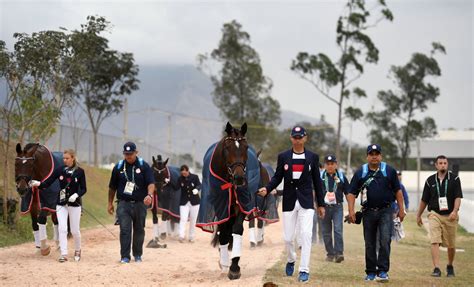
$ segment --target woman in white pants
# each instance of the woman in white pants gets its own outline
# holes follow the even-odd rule
[[[58,178],[61,190],[58,195],[56,210],[58,221],[60,253],[59,263],[67,261],[68,251],[67,245],[68,219],[69,218],[70,227],[74,240],[75,246],[74,261],[79,261],[81,257],[81,239],[80,228],[81,206],[82,202],[81,198],[86,192],[86,180],[84,170],[77,165],[76,158],[74,150],[69,149],[63,152],[63,158],[65,167],[56,169],[48,179],[42,183],[38,181],[32,181],[30,185],[37,186],[41,189],[49,186]]]
[[[178,184],[181,188],[180,211],[179,234],[179,240],[182,244],[185,239],[185,234],[186,224],[189,218],[190,223],[189,226],[189,242],[193,242],[194,238],[195,226],[197,217],[199,210],[200,201],[199,192],[201,185],[200,181],[197,175],[190,173],[188,165],[182,165],[180,169],[181,175],[178,179]]]

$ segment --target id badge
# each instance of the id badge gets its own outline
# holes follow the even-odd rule
[[[361,200],[361,205],[364,205],[367,201],[367,190],[366,188],[362,191]]]
[[[336,201],[336,199],[335,192],[327,192],[324,199],[325,203],[330,205],[338,203]]]
[[[61,189],[60,192],[60,202],[64,202],[66,198],[66,193],[65,189]]]
[[[128,181],[126,184],[124,191],[124,194],[131,195],[132,195],[135,188],[135,184],[132,182]]]
[[[440,197],[439,200],[439,205],[440,211],[444,211],[448,210],[448,206],[447,197]]]

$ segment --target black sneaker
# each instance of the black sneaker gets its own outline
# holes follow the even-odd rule
[[[334,258],[336,257],[329,255],[328,255],[325,260],[328,262],[330,262],[334,261]]]
[[[437,267],[436,266],[431,274],[431,276],[436,277],[441,277],[441,270]]]
[[[447,265],[447,269],[446,267],[447,273],[447,277],[455,277],[454,268],[452,265]]]
[[[335,260],[336,263],[342,263],[340,262],[344,261],[344,256],[342,255],[336,255]]]

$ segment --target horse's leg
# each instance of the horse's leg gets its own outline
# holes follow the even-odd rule
[[[168,219],[169,215],[165,212],[162,211],[162,221],[160,231],[161,232],[160,239],[164,240],[165,239],[166,239],[168,231]]]
[[[255,230],[255,218],[251,218],[253,219],[249,220],[249,234],[250,248],[253,249],[256,247],[257,242]]]
[[[166,248],[167,246],[167,244],[163,244],[159,242],[159,238],[160,234],[159,230],[158,219],[156,204],[155,204],[152,209],[153,225],[153,239],[149,241],[149,242],[146,247],[149,248]]]
[[[53,229],[54,231],[53,236],[53,240],[55,241],[58,251],[60,247],[59,244],[59,237],[58,224],[58,220],[56,212],[52,212],[51,215],[51,219],[53,223]]]
[[[240,268],[238,264],[241,256],[242,243],[243,227],[243,223],[245,216],[245,214],[238,212],[234,222],[232,226],[232,236],[233,240],[232,255],[231,254],[232,262],[228,274],[228,278],[232,280],[239,279],[241,275]]]
[[[257,229],[257,246],[259,246],[263,245],[264,237],[264,221],[259,219],[258,218]]]
[[[38,221],[39,231],[39,235],[41,243],[41,254],[44,256],[49,255],[51,247],[47,244],[47,234],[46,229],[47,211],[42,210],[39,212]]]
[[[40,239],[38,222],[37,217],[38,217],[37,213],[32,211],[30,214],[32,223],[33,234],[34,236],[35,245],[37,249],[40,249],[41,245],[41,241]]]
[[[229,246],[229,242],[231,238],[232,232],[232,226],[229,221],[219,225],[213,241],[214,247],[219,242],[219,254],[220,252],[219,266],[222,272],[227,272],[229,268],[230,264]]]

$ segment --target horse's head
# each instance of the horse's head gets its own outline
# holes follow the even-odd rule
[[[247,131],[247,125],[248,124],[244,123],[239,130],[235,128],[227,121],[226,130],[227,135],[222,139],[223,149],[223,155],[227,169],[228,174],[232,183],[238,186],[245,185],[246,183],[246,172],[247,154],[248,144],[246,140],[245,135]]]
[[[15,179],[17,190],[20,196],[24,196],[28,190],[28,184],[33,178],[35,174],[35,153],[39,146],[39,144],[27,144],[22,150],[21,143],[17,143],[16,150],[17,156],[15,159]]]
[[[152,158],[153,163],[152,166],[154,174],[155,179],[155,183],[158,190],[162,190],[163,186],[167,184],[166,179],[169,179],[170,177],[167,165],[169,158],[164,161],[162,160],[162,156],[158,154],[156,160],[154,156]]]

